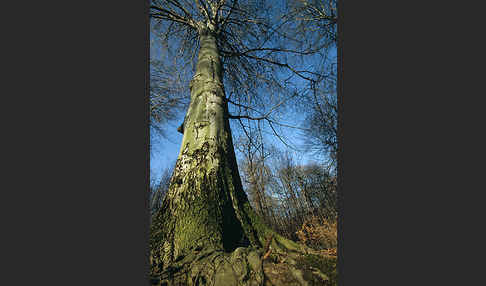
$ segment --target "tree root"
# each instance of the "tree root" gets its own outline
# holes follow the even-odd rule
[[[262,263],[261,259],[262,253],[261,249],[239,247],[231,253],[226,253],[222,251],[209,249],[203,250],[198,253],[194,252],[173,263],[160,273],[151,275],[151,279],[152,285],[171,286],[175,285],[202,286],[236,285],[247,286],[256,286],[263,285],[264,277]]]
[[[288,286],[336,285],[329,278],[318,265],[306,263],[309,259],[327,259],[321,256],[317,256],[318,251],[313,251],[298,244],[275,234],[267,239],[266,248],[240,247],[229,253],[219,250],[210,249],[194,250],[165,267],[163,271],[151,275],[151,285],[166,286],[179,286],[183,285],[192,286],[269,286],[273,285]],[[284,245],[290,246],[294,249],[287,249]],[[301,248],[295,249],[295,245]]]

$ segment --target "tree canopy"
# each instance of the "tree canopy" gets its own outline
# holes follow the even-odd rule
[[[157,123],[174,118],[173,113],[187,106],[189,93],[189,83],[195,69],[199,44],[198,36],[204,28],[208,28],[216,34],[224,72],[223,81],[228,102],[231,118],[237,120],[233,126],[243,133],[248,134],[250,128],[257,128],[257,124],[248,120],[262,121],[259,127],[283,140],[285,136],[280,128],[299,127],[294,122],[290,124],[285,120],[284,111],[301,103],[303,95],[329,77],[326,59],[335,42],[335,5],[333,1],[327,6],[311,9],[315,4],[299,1],[219,1],[160,0],[152,2],[150,13],[152,21],[152,37],[156,53],[151,58],[151,108],[152,122]],[[309,12],[321,11],[319,17],[309,18]],[[331,26],[323,30],[318,27],[324,23]],[[290,140],[284,140],[285,144],[291,145]],[[327,13],[333,16],[324,17]]]

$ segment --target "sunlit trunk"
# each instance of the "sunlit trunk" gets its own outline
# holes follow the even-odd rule
[[[231,251],[240,246],[260,246],[261,242],[255,229],[255,219],[249,219],[254,215],[249,205],[246,195],[243,191],[236,162],[222,80],[222,67],[215,35],[210,33],[200,35],[200,48],[195,76],[191,82],[191,101],[183,126],[183,137],[181,147],[168,192],[164,200],[161,211],[156,215],[151,226],[151,246],[153,258],[167,264],[188,252],[195,249],[209,248],[217,250]]]

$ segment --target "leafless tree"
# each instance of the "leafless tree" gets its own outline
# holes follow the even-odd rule
[[[297,27],[294,31],[296,37],[302,37],[305,35],[309,45],[318,48],[320,56],[316,58],[316,69],[319,71],[317,76],[310,80],[308,84],[309,88],[305,94],[307,100],[303,101],[305,108],[312,111],[306,117],[303,125],[307,127],[304,131],[306,149],[323,158],[329,158],[328,164],[332,165],[334,171],[336,166],[338,145],[337,136],[337,119],[338,115],[337,102],[337,59],[336,50],[338,37],[337,28],[337,1],[333,0],[290,0],[292,13],[289,17],[293,18],[298,22]]]
[[[328,162],[334,171],[336,170],[338,143],[337,137],[338,131],[337,127],[338,117],[337,97],[336,88],[336,82],[329,78],[327,80],[318,82],[319,84],[312,87],[311,92],[308,97],[307,106],[309,106],[310,113],[306,117],[304,124],[310,128],[303,132],[305,138],[304,142],[307,149],[322,158],[328,158]]]
[[[284,253],[290,250],[303,252],[304,247],[275,233],[253,210],[243,189],[237,166],[229,120],[237,120],[244,133],[248,132],[248,122],[264,122],[269,130],[284,142],[276,127],[285,127],[285,123],[276,118],[280,109],[300,95],[301,81],[313,81],[321,75],[305,61],[304,57],[316,54],[316,50],[305,44],[305,40],[293,37],[291,31],[295,26],[294,18],[287,17],[290,12],[285,1],[243,0],[152,0],[150,8],[152,30],[164,55],[160,57],[161,75],[151,94],[153,114],[161,114],[165,110],[157,107],[157,98],[164,100],[163,94],[191,94],[185,118],[178,130],[183,134],[181,148],[168,189],[159,211],[154,216],[151,224],[150,247],[151,274],[158,277],[167,283],[201,283],[209,285],[246,285],[263,282],[263,272],[248,260],[253,256],[260,256],[257,250],[270,242],[273,250]],[[253,269],[242,277],[229,261],[238,261],[240,268]],[[172,64],[175,71],[169,72],[165,69],[168,60],[174,60]],[[202,252],[206,254],[197,259],[194,255]],[[218,282],[219,277],[224,277],[225,282]],[[234,251],[245,246],[246,250]],[[157,66],[154,58],[153,69]]]
[[[296,232],[302,225],[307,220],[314,216],[331,221],[335,221],[337,217],[337,203],[336,178],[330,171],[325,164],[312,163],[302,164],[298,163],[287,151],[267,162],[270,171],[269,176],[270,178],[267,184],[267,201],[275,211],[275,225],[278,232],[290,238],[295,239]]]
[[[150,187],[150,205],[151,215],[153,215],[160,210],[162,203],[164,197],[169,187],[170,181],[171,176],[174,168],[169,167],[163,171],[159,182],[153,183]]]

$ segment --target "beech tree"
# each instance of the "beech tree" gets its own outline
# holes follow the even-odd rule
[[[159,211],[153,217],[150,229],[150,254],[151,276],[154,284],[186,285],[261,285],[263,281],[262,257],[269,250],[280,253],[310,251],[304,247],[273,232],[252,209],[242,186],[237,165],[229,119],[237,120],[244,129],[243,119],[266,122],[276,136],[275,127],[284,125],[273,117],[277,109],[297,96],[297,82],[293,79],[310,80],[319,75],[306,67],[301,57],[316,52],[305,40],[291,38],[286,31],[292,28],[293,22],[285,16],[286,2],[245,0],[152,0],[150,8],[150,14],[153,30],[166,52],[166,56],[174,59],[175,70],[193,70],[192,77],[181,77],[176,81],[179,87],[186,84],[187,88],[176,89],[178,93],[190,92],[190,101],[185,118],[178,130],[183,135],[180,152],[165,196]],[[152,97],[156,98],[158,93],[167,92],[171,87],[153,88]],[[173,84],[168,81],[162,84]]]

